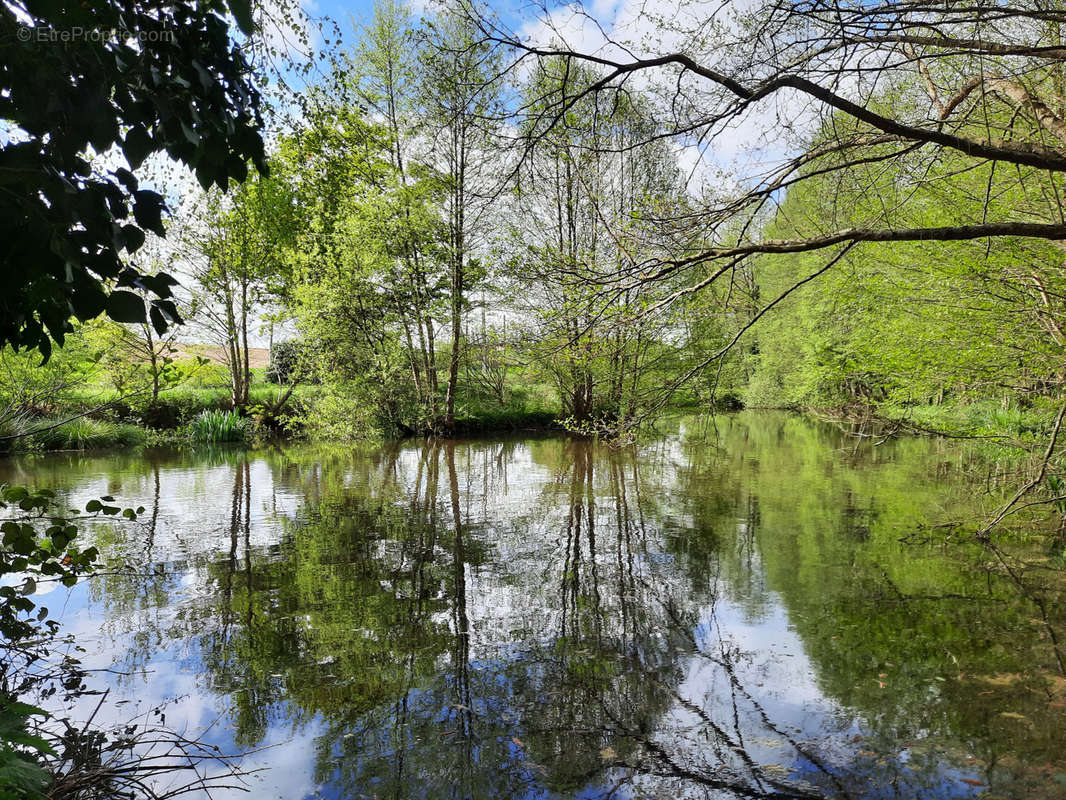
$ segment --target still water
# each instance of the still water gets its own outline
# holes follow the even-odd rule
[[[159,707],[168,725],[202,736],[226,751],[244,750],[254,798],[642,798],[839,797],[843,798],[1066,797],[1066,683],[1058,643],[1065,635],[1063,542],[1015,530],[1011,548],[983,546],[949,523],[974,523],[995,506],[997,465],[959,444],[926,439],[857,442],[833,426],[790,415],[746,412],[714,420],[683,420],[646,445],[622,449],[558,438],[521,438],[427,443],[420,440],[358,450],[301,446],[267,450],[47,456],[0,462],[0,480],[58,487],[74,503],[106,494],[146,510],[139,524],[106,523],[86,534],[115,560],[109,573],[38,598],[76,634],[96,685],[111,689],[104,711],[116,722]]]

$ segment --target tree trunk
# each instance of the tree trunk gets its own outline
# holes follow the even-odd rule
[[[459,370],[461,339],[461,312],[462,304],[463,272],[461,257],[454,260],[453,264],[452,281],[453,286],[451,306],[452,341],[452,349],[450,357],[449,374],[446,399],[445,419],[444,426],[450,432],[455,430],[455,397]]]
[[[152,393],[151,398],[153,406],[157,403],[160,390],[160,370],[158,364],[158,355],[155,350],[151,324],[146,324],[144,328],[150,364],[150,368],[152,379]]]
[[[464,123],[458,122],[453,129],[452,146],[452,162],[454,166],[454,181],[452,193],[452,288],[451,305],[452,349],[450,360],[444,426],[451,433],[455,427],[455,401],[461,351],[462,334],[461,323],[465,276],[465,180],[466,133]]]
[[[250,371],[248,340],[248,282],[246,278],[242,280],[241,313],[241,341],[240,348],[243,352],[241,364],[242,375],[241,388],[241,406],[247,406],[249,399]]]

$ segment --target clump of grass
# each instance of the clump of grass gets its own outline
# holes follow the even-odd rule
[[[83,417],[57,425],[57,420],[45,418],[30,420],[19,420],[0,431],[3,435],[17,437],[6,440],[6,449],[10,451],[41,450],[84,450],[139,446],[145,442],[146,434],[140,426],[91,419]]]
[[[189,436],[193,441],[212,443],[237,442],[244,441],[248,430],[248,421],[235,410],[227,411],[205,410],[191,420],[188,427]]]

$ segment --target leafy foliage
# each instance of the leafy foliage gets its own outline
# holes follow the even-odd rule
[[[305,380],[309,377],[309,368],[308,363],[310,356],[305,345],[299,339],[292,339],[275,343],[270,349],[270,364],[266,377],[272,382],[279,384],[287,384]]]
[[[81,549],[76,542],[78,531],[75,521],[80,513],[73,510],[65,511],[58,507],[55,491],[45,489],[33,491],[21,486],[0,486],[0,512],[5,512],[0,528],[2,535],[0,550],[0,576],[17,575],[22,578],[21,584],[0,586],[0,634],[11,642],[17,642],[38,634],[39,624],[43,623],[54,631],[57,623],[47,619],[48,611],[30,599],[41,580],[53,580],[70,587],[93,567],[98,555],[96,547]],[[107,496],[87,502],[84,511],[90,515],[119,516],[134,521],[144,508],[126,509],[113,505],[114,497]],[[37,612],[35,620],[27,618],[36,608]]]
[[[204,187],[246,178],[248,161],[265,170],[259,95],[242,49],[231,38],[225,14],[231,12],[245,34],[253,32],[248,0],[209,3],[97,2],[65,6],[30,0],[0,7],[6,42],[0,61],[0,114],[11,128],[0,151],[0,217],[5,245],[3,272],[9,288],[0,299],[0,345],[37,349],[47,358],[54,342],[63,345],[72,318],[85,321],[104,313],[117,322],[151,322],[159,332],[179,318],[171,296],[174,280],[165,274],[151,275],[126,261],[143,246],[147,233],[164,236],[164,199],[158,192],[143,188],[134,174],[152,154],[162,153],[192,169]],[[108,168],[95,156],[116,155],[128,166]],[[135,287],[155,295],[147,310]],[[58,38],[77,30],[75,42]]]
[[[33,706],[0,698],[0,786],[7,787],[6,791],[15,792],[13,800],[35,800],[45,797],[44,793],[50,782],[50,775],[36,762],[34,754],[53,757],[57,752],[46,740],[28,731],[30,719],[35,716],[47,716],[43,710]]]
[[[1041,241],[1001,238],[996,240],[929,245],[922,243],[870,243],[856,248],[834,269],[793,293],[752,331],[755,348],[746,354],[747,374],[732,379],[750,404],[827,408],[854,405],[905,408],[946,403],[1001,405],[987,420],[1000,431],[1015,436],[1023,431],[1008,416],[1031,406],[1043,406],[1045,414],[1065,387],[1060,366],[1063,337],[1057,304],[1066,289],[1059,246]],[[949,226],[978,214],[993,222],[1024,214],[1037,218],[1058,213],[1047,176],[1029,168],[1008,172],[986,165],[963,170],[963,156],[945,156],[930,164],[917,152],[873,171],[853,170],[812,177],[790,190],[766,235],[778,238],[803,237],[828,226],[860,228],[886,216],[894,227]],[[799,253],[764,257],[754,272],[763,300],[774,298],[825,265],[825,255]],[[902,102],[897,95],[889,95],[882,102]]]

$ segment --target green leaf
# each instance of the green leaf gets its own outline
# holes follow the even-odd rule
[[[132,253],[138,250],[145,242],[145,235],[143,231],[135,225],[127,224],[122,229],[126,252]]]
[[[230,0],[229,7],[241,31],[247,35],[251,35],[254,29],[250,0]]]
[[[146,321],[146,313],[144,301],[137,295],[131,292],[120,290],[115,290],[109,295],[107,305],[107,315],[114,321],[124,323],[138,323]]]
[[[7,750],[0,750],[0,786],[12,787],[17,786],[23,788],[23,796],[30,798],[44,798],[43,791],[49,786],[50,776],[39,766],[19,756],[15,751]]]

